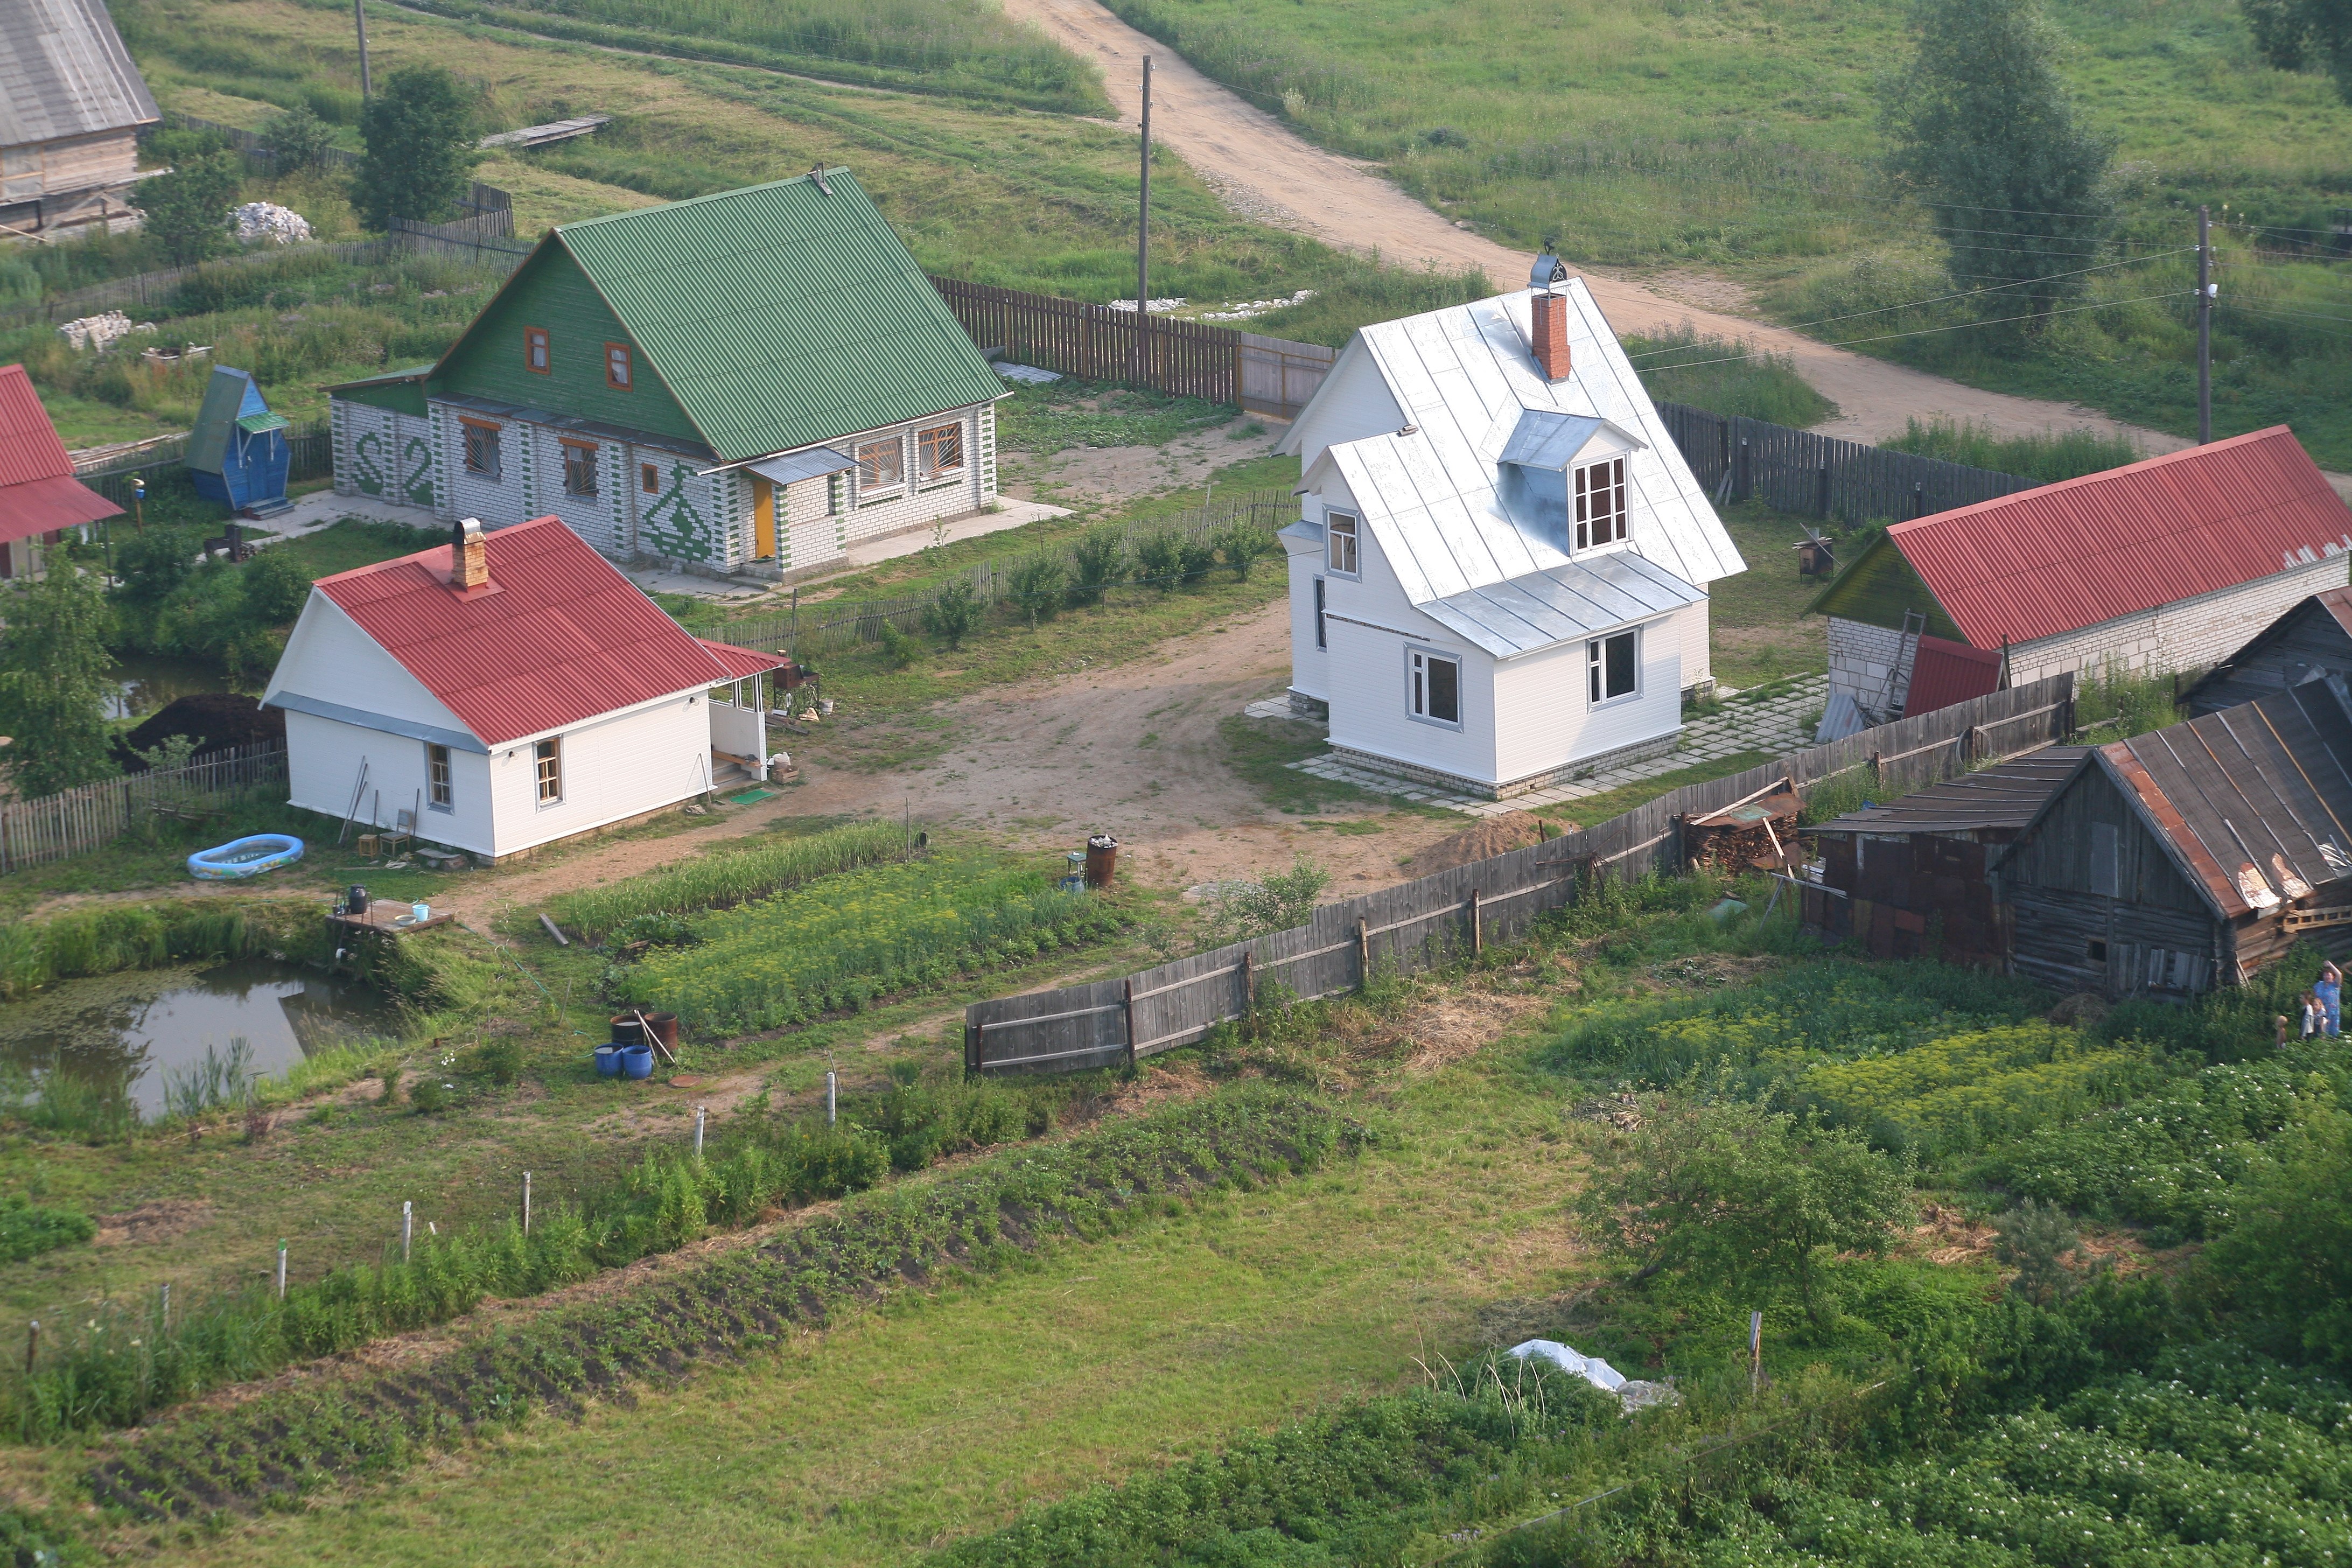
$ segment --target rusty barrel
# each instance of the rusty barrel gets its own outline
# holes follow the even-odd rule
[[[1113,836],[1106,833],[1091,836],[1087,842],[1083,878],[1087,888],[1101,889],[1109,886],[1114,877],[1119,843]]]

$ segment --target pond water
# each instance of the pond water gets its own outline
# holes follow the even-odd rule
[[[187,1071],[204,1060],[207,1047],[224,1058],[236,1038],[247,1042],[251,1071],[273,1077],[320,1049],[355,1042],[392,1030],[391,1011],[379,994],[369,987],[272,960],[250,959],[209,968],[150,971],[67,983],[30,1001],[0,1008],[0,1067],[44,1074],[60,1069],[97,1085],[125,1087],[142,1116],[152,1118],[163,1112],[167,1074]]]
[[[133,654],[115,656],[113,674],[117,689],[108,704],[109,719],[143,719],[183,696],[233,689],[226,673],[194,662]]]

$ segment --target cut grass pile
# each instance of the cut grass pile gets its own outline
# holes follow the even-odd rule
[[[867,822],[745,848],[715,851],[670,869],[566,894],[551,901],[550,909],[561,924],[574,926],[591,942],[603,942],[629,921],[649,916],[679,916],[727,908],[773,894],[824,876],[904,856],[908,836],[898,825]]]

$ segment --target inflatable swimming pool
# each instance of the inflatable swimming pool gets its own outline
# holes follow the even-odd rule
[[[252,877],[300,859],[305,847],[299,838],[279,834],[261,834],[242,838],[191,855],[187,860],[188,869],[199,879],[234,879]]]

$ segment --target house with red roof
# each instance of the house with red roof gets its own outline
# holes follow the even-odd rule
[[[2061,672],[2152,675],[2202,668],[2222,659],[2295,603],[2346,584],[2352,574],[2352,513],[2286,426],[2279,426],[1888,527],[1809,604],[1808,612],[1827,616],[1831,696],[1849,696],[1872,722],[1887,721]]]
[[[21,363],[0,366],[0,580],[39,577],[44,570],[46,547],[60,543],[65,531],[121,514],[122,509],[84,486],[74,476],[73,462]]]
[[[291,805],[379,827],[414,826],[419,839],[498,861],[564,838],[640,819],[743,777],[760,777],[765,736],[761,677],[787,663],[784,658],[698,638],[684,630],[557,517],[546,516],[487,535],[477,519],[461,520],[446,545],[318,580],[261,701],[286,713]]]

